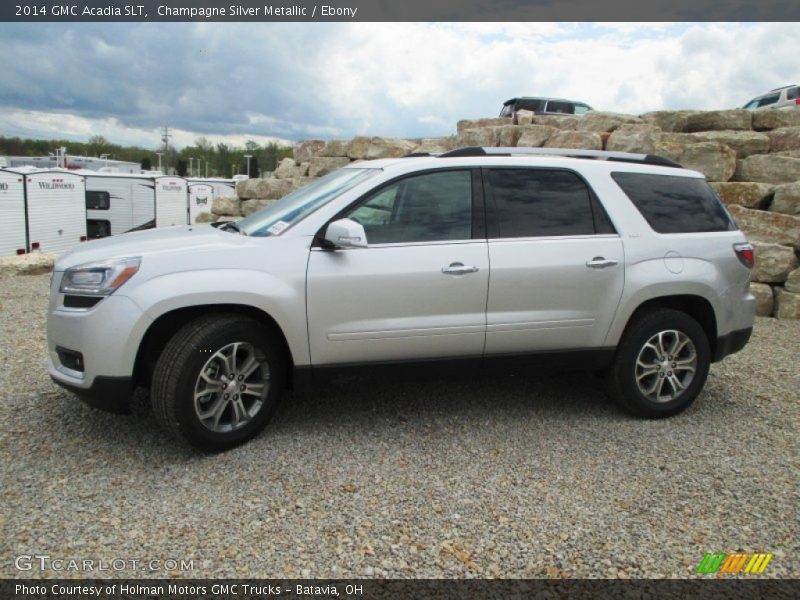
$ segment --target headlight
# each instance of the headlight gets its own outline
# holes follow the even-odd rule
[[[88,263],[67,269],[61,281],[60,292],[67,294],[106,296],[112,293],[127,281],[140,269],[140,257],[132,257],[92,263]]]

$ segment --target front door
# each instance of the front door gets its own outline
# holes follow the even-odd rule
[[[482,210],[473,210],[473,172],[465,169],[417,174],[391,182],[354,204],[344,216],[362,223],[367,235],[368,248],[333,250],[312,247],[307,274],[307,311],[312,365],[323,365],[481,356],[485,339],[485,314],[489,274],[488,247],[483,235]]]

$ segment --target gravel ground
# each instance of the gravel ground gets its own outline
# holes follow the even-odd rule
[[[161,433],[143,401],[129,417],[93,411],[50,382],[45,370],[45,316],[48,275],[0,277],[0,445],[3,457],[0,478],[0,577],[83,576],[81,572],[16,571],[14,556],[41,554],[55,558],[193,560],[194,570],[169,574],[190,577],[690,577],[706,552],[765,551],[776,554],[764,576],[800,578],[798,364],[800,322],[758,319],[753,339],[744,351],[714,366],[704,394],[686,414],[664,421],[636,420],[618,411],[598,392],[598,382],[590,376],[518,377],[388,383],[367,378],[337,381],[323,393],[289,396],[264,434],[242,447],[218,456],[198,455]],[[165,571],[136,572],[128,568],[102,576],[165,576]]]

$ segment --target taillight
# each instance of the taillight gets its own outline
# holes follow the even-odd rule
[[[755,258],[754,247],[749,243],[736,243],[733,247],[739,261],[745,266],[750,269],[754,268]]]
[[[800,105],[800,95],[799,97],[795,99],[795,103],[796,105]]]
[[[24,248],[20,248],[16,250],[16,254],[18,255],[22,255],[26,254],[26,250]]]
[[[88,240],[87,236],[80,236],[79,240],[81,241],[79,242],[84,242]]]
[[[34,250],[39,250],[40,248],[40,243],[38,242],[33,242],[31,245],[31,249]]]

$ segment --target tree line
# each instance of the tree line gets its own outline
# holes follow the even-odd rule
[[[178,150],[172,146],[155,150],[134,146],[123,146],[112,143],[100,135],[91,137],[86,143],[58,139],[44,140],[0,136],[0,155],[29,156],[47,156],[61,147],[67,147],[67,154],[99,157],[106,154],[109,159],[139,163],[145,171],[158,168],[158,153],[162,154],[161,160],[163,172],[174,173],[180,176],[210,176],[230,178],[235,174],[246,174],[248,170],[246,155],[250,155],[249,172],[251,177],[258,177],[264,172],[273,171],[281,159],[294,156],[292,147],[271,143],[262,145],[248,140],[242,148],[223,143],[213,144],[204,137],[198,138],[193,145]]]

